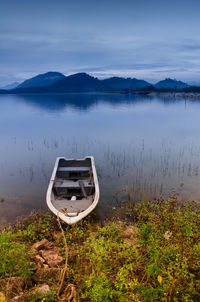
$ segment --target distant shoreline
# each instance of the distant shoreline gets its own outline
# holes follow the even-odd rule
[[[84,94],[90,93],[97,94],[95,93],[110,94],[122,94],[126,95],[131,94],[129,95],[146,96],[156,97],[154,96],[160,97],[164,97],[169,98],[167,97],[182,98],[200,98],[200,93],[194,92],[151,92],[137,91],[133,92],[117,91],[102,91],[74,92],[26,92],[16,93],[5,91],[7,92],[1,92],[0,90],[0,95],[50,95],[69,94]]]
[[[92,94],[90,93],[97,94],[116,94],[133,95],[142,96],[157,97],[172,98],[170,97],[177,98],[185,98],[196,99],[194,98],[200,99],[200,92],[191,92],[193,91],[188,92],[182,91],[170,91],[168,90],[164,91],[154,90],[156,91],[140,90],[136,91],[132,90],[126,91],[128,90],[106,91],[93,91],[64,91],[66,92],[60,91],[55,92],[43,91],[17,91],[9,90],[11,91],[5,90],[1,90],[0,88],[0,95],[49,95],[70,94]]]
[[[169,97],[178,98],[192,98],[192,99],[196,98],[200,99],[200,93],[194,92],[151,92],[146,95],[151,96],[155,97],[153,96],[155,96],[167,98]]]

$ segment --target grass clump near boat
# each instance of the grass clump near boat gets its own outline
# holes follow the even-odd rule
[[[0,236],[0,257],[1,261],[0,268],[0,274],[1,278],[4,278],[14,276],[20,276],[26,279],[32,274],[33,263],[31,261],[28,248],[25,244],[18,242],[16,242],[16,236],[10,231],[3,231]]]
[[[1,282],[17,276],[23,278],[24,284],[21,290],[26,297],[26,301],[58,301],[62,299],[68,301],[90,301],[97,302],[122,301],[134,301],[138,302],[149,301],[200,301],[200,205],[195,202],[185,204],[179,203],[175,198],[167,201],[159,200],[149,203],[122,202],[119,207],[114,210],[114,218],[105,222],[102,226],[91,216],[77,224],[70,226],[62,225],[65,241],[56,219],[48,214],[32,215],[19,225],[7,231],[3,231],[0,236],[1,245],[3,243],[8,252],[3,254],[3,261],[7,266],[1,264]],[[23,247],[20,251],[18,258],[24,260],[11,267],[9,252],[14,245]],[[49,259],[45,258],[53,249],[60,257],[68,260],[51,267]],[[45,283],[49,291],[43,294],[32,291]],[[8,300],[9,294],[1,287],[0,290]],[[67,274],[62,275],[64,266]],[[32,248],[43,245],[42,249]],[[43,280],[38,277],[42,272]],[[53,276],[57,269],[57,277]],[[41,262],[35,260],[40,258]],[[46,251],[43,249],[46,244]],[[45,273],[49,277],[44,277]]]

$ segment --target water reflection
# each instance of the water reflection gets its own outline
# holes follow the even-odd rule
[[[66,94],[48,94],[38,95],[32,94],[34,95],[28,94],[18,95],[14,96],[19,101],[24,102],[28,105],[32,106],[37,107],[41,110],[48,111],[61,111],[68,108],[80,111],[86,111],[91,109],[99,104],[103,103],[108,104],[114,107],[126,106],[144,102],[150,102],[155,98],[151,97],[146,97],[138,95],[120,94],[115,94],[97,93],[99,94],[91,93],[70,93]],[[178,102],[178,99],[164,98],[159,98],[159,101],[164,103],[166,105]]]
[[[64,155],[70,157],[83,157],[87,155],[94,155],[97,167],[100,185],[101,195],[99,206],[100,215],[106,213],[107,209],[123,198],[130,198],[135,200],[150,199],[161,196],[167,197],[171,194],[177,194],[182,199],[199,199],[200,193],[200,178],[199,174],[200,156],[200,103],[196,101],[177,99],[162,99],[128,95],[112,94],[87,94],[37,95],[26,95],[16,96],[12,95],[0,96],[0,133],[1,137],[0,154],[0,216],[10,220],[33,209],[46,209],[45,194],[56,156]]]

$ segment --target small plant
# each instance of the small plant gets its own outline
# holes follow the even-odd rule
[[[102,273],[98,275],[92,275],[86,280],[85,281],[85,287],[84,294],[82,294],[82,298],[88,298],[93,302],[115,302],[119,301],[119,292],[113,289],[111,284],[109,280],[105,274],[103,273]]]
[[[49,292],[51,293],[44,294],[40,294],[36,293],[32,295],[30,296],[32,297],[28,298],[28,302],[55,302],[56,300],[56,291],[52,290],[54,291]]]
[[[33,271],[32,270],[34,266],[30,259],[29,249],[23,244],[16,242],[16,238],[14,233],[3,231],[0,235],[0,257],[1,261],[0,264],[0,278],[4,278],[14,276],[20,276],[26,279],[31,275]]]
[[[99,235],[103,236],[107,238],[112,238],[116,240],[120,238],[121,232],[121,230],[119,226],[118,226],[114,223],[109,224],[109,223],[107,224],[103,227],[98,229],[98,231]]]
[[[50,213],[47,213],[34,222],[27,225],[27,227],[17,232],[16,235],[18,239],[24,241],[33,242],[47,238],[52,236],[52,233],[54,229],[54,224],[52,224],[52,218]]]

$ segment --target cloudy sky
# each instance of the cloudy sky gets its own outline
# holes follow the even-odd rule
[[[200,82],[200,0],[170,0],[166,1],[160,0],[49,0],[0,0],[0,87],[14,81],[21,81],[37,74],[49,71],[59,71],[67,75],[72,73],[85,71],[92,75],[103,78],[115,75],[120,76],[129,76],[144,79],[153,82],[168,77],[176,78],[188,82]]]

